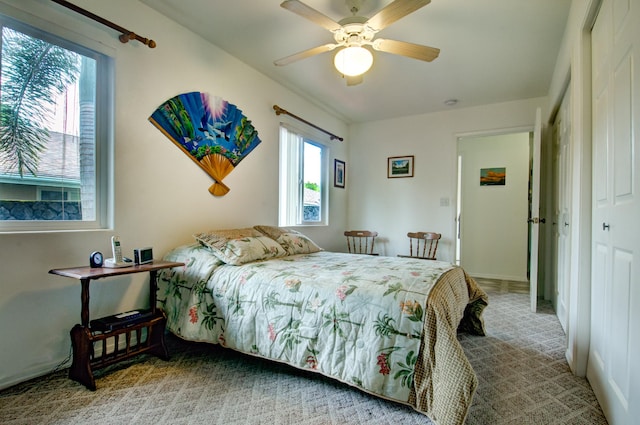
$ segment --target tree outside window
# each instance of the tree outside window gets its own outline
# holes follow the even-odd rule
[[[0,16],[2,34],[0,96],[0,228],[2,223],[52,221],[95,221],[103,215],[99,209],[98,195],[99,191],[96,135],[98,54],[82,47],[39,31],[6,17]]]

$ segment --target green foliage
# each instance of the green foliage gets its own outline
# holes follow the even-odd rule
[[[224,325],[224,317],[218,317],[216,304],[213,303],[206,306],[206,310],[201,313],[203,313],[202,324],[204,326],[209,330],[213,330],[216,325],[220,320]]]
[[[412,388],[413,384],[415,365],[418,359],[418,354],[411,351],[407,354],[405,363],[401,362],[397,363],[399,369],[394,376],[394,379],[401,379],[401,385],[408,388]]]
[[[300,327],[302,323],[301,320],[292,318],[281,334],[281,338],[284,342],[285,348],[290,351],[293,351],[296,345],[300,344],[301,340],[300,335]]]
[[[386,314],[382,318],[379,316],[376,321],[374,327],[376,335],[389,337],[388,336],[399,333],[395,330],[393,323],[396,321],[390,316]]]
[[[361,326],[362,324],[354,322],[349,320],[350,318],[349,313],[343,312],[338,312],[334,306],[332,306],[329,313],[322,314],[324,321],[321,327],[327,328],[327,327],[331,328],[339,337],[346,338],[346,333],[340,326],[341,324],[345,324],[353,326]]]
[[[204,145],[197,148],[191,151],[191,154],[199,160],[210,154],[216,154],[214,153],[225,155],[227,151],[226,149],[219,145],[212,146],[210,145]]]
[[[304,187],[305,185],[305,188],[318,192],[320,192],[320,188],[318,184],[316,183],[309,182],[305,182]]]
[[[249,120],[245,116],[241,120],[241,125],[236,127],[236,137],[235,144],[239,155],[242,155],[250,146],[253,141],[257,135],[257,132]]]
[[[10,169],[16,169],[22,177],[27,172],[36,175],[40,154],[44,151],[49,134],[47,128],[53,117],[53,109],[56,97],[77,80],[80,70],[80,57],[75,53],[38,39],[4,27],[2,31],[2,68],[0,122],[0,152],[5,163]]]
[[[405,336],[409,338],[421,338],[420,334],[414,334],[402,332],[399,329],[395,328],[395,321],[392,317],[385,313],[383,317],[378,316],[374,324],[374,328],[376,335],[385,337],[389,337],[395,335],[401,336]]]
[[[299,311],[301,311],[303,302],[302,301],[298,301],[291,303],[281,302],[279,299],[280,294],[276,291],[271,291],[268,295],[263,301],[263,305],[265,309],[274,309],[278,306],[287,306],[295,308]],[[294,292],[296,291],[291,291]]]

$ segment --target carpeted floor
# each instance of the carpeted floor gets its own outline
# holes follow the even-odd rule
[[[358,390],[326,378],[210,345],[188,343],[168,335],[167,340],[172,359],[165,361],[144,355],[130,361],[95,373],[98,389],[94,393],[68,378],[64,370],[0,391],[0,423],[8,425],[65,424],[236,424],[404,424],[433,424],[427,417],[404,405],[376,398]],[[538,424],[597,425],[607,424],[587,380],[571,375],[564,357],[564,334],[549,304],[542,303],[537,314],[530,313],[528,295],[521,291],[511,292],[503,287],[487,287],[491,301],[484,314],[488,335],[483,337],[461,334],[459,338],[479,378],[479,385],[466,424],[472,425],[505,424],[521,425]]]

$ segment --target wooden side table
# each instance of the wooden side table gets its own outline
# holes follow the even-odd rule
[[[153,263],[120,268],[101,268],[81,267],[57,269],[52,269],[48,273],[80,280],[81,284],[81,323],[74,326],[70,332],[73,350],[73,358],[69,373],[70,378],[82,384],[90,390],[96,390],[96,386],[93,371],[143,353],[153,354],[167,361],[169,357],[164,338],[166,322],[166,317],[162,309],[156,307],[157,293],[157,271],[161,269],[184,266],[181,262],[154,261]],[[149,294],[150,314],[144,316],[143,321],[133,323],[129,326],[106,332],[91,330],[90,322],[89,301],[90,297],[89,290],[91,280],[143,272],[148,272],[150,276],[150,290]],[[96,357],[94,351],[94,343],[101,343],[101,354]],[[125,348],[119,348],[121,335],[125,337]],[[113,342],[113,349],[108,353],[109,343]]]

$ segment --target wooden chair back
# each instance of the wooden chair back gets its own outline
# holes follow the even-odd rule
[[[375,239],[378,235],[377,231],[357,230],[353,230],[349,231],[345,231],[344,234],[347,239],[348,253],[378,255],[373,252],[374,248]]]
[[[436,256],[438,244],[441,237],[441,233],[429,232],[409,232],[407,234],[410,244],[410,250],[409,255],[399,255],[399,257],[406,257],[423,259],[436,260]]]

